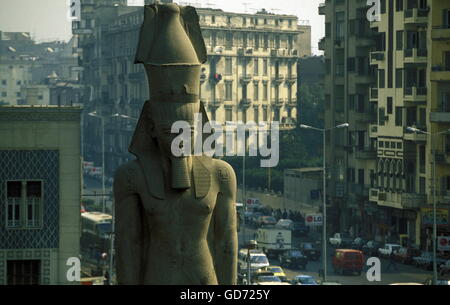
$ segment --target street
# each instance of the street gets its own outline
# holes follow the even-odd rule
[[[381,281],[377,282],[369,282],[366,277],[366,272],[370,266],[367,266],[359,276],[355,274],[336,275],[333,271],[331,253],[335,250],[328,246],[327,249],[328,254],[327,265],[327,282],[338,282],[344,285],[387,285],[393,283],[424,283],[426,279],[432,276],[432,271],[423,270],[409,265],[404,265],[400,263],[396,263],[398,270],[397,272],[392,265],[389,271],[386,271],[389,261],[388,259],[380,259],[381,265],[380,276],[381,274]],[[294,270],[286,268],[283,268],[288,278],[291,279],[295,276],[301,274],[313,276],[316,280],[320,280],[319,271],[323,266],[322,256],[318,261],[309,261],[306,270]],[[254,238],[255,229],[241,225],[241,229],[239,233],[239,247],[241,247],[250,240]],[[318,235],[312,235],[308,237],[293,239],[293,243],[294,247],[299,245],[300,242],[305,241],[314,242],[318,239]],[[275,266],[279,266],[278,259],[269,259],[270,265]],[[368,257],[364,257],[367,263]]]

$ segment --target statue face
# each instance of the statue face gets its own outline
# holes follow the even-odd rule
[[[181,133],[181,131],[172,133],[172,125],[166,124],[154,124],[152,130],[152,137],[156,139],[159,145],[166,156],[170,157],[174,157],[172,153],[172,143],[176,137],[178,137]],[[194,127],[195,126],[191,125],[190,143],[192,143],[191,148],[191,153],[193,153],[194,146],[195,141],[194,132]]]

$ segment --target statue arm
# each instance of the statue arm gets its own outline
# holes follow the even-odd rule
[[[234,171],[230,165],[220,161],[223,165],[220,168],[220,182],[221,188],[217,198],[214,214],[214,242],[215,258],[214,258],[217,277],[219,285],[235,285],[237,276],[237,249],[238,245],[237,232],[237,218],[235,205],[236,195],[236,177]]]
[[[118,283],[122,285],[134,285],[142,283],[142,259],[144,251],[144,242],[142,218],[140,200],[138,194],[132,191],[130,180],[131,178],[128,172],[121,167],[115,175],[114,184],[115,213],[116,217],[115,232],[116,267]]]

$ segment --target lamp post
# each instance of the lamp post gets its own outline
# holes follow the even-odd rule
[[[436,149],[434,149],[434,137],[442,134],[449,133],[450,129],[441,132],[433,133],[424,131],[414,127],[407,127],[406,129],[409,131],[418,133],[427,134],[430,138],[430,142],[431,150],[433,153],[433,183],[430,185],[433,185],[433,282],[435,286],[437,283],[437,263],[436,259],[437,245],[437,232],[436,209]]]
[[[87,114],[90,116],[95,117],[101,119],[102,147],[102,212],[105,213],[105,144],[104,121],[104,117],[99,115],[95,111]]]
[[[344,123],[328,129],[322,129],[302,124],[301,123],[300,128],[306,129],[310,129],[322,132],[323,138],[323,235],[322,239],[323,249],[323,281],[326,282],[327,280],[327,258],[326,235],[326,216],[327,218],[326,211],[326,132],[334,129],[347,128],[350,126],[349,123]]]

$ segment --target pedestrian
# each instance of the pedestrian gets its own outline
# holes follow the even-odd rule
[[[389,263],[386,269],[386,271],[389,271],[391,267],[391,266],[395,268],[396,271],[398,271],[398,268],[395,260],[395,256],[393,251],[392,250],[389,256]]]

